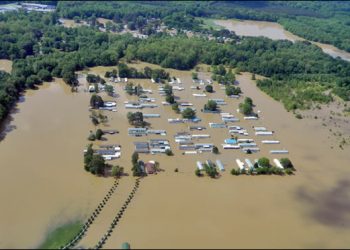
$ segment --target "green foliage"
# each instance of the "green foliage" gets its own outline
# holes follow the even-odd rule
[[[92,108],[97,109],[104,106],[104,102],[101,96],[94,94],[93,94],[90,99],[90,105]]]
[[[175,104],[172,104],[172,111],[173,109],[176,113],[180,113],[180,110],[177,103],[173,103]]]
[[[209,164],[204,164],[204,169],[208,176],[210,176],[211,178],[215,178],[220,174],[217,171],[216,167],[215,165],[211,166],[207,165]]]
[[[88,138],[89,141],[95,141],[96,139],[96,135],[94,133],[90,133],[89,137]]]
[[[281,158],[280,161],[282,165],[285,169],[290,169],[294,170],[294,167],[291,161],[289,160],[291,159],[285,158]]]
[[[252,114],[253,110],[253,105],[246,99],[244,102],[239,104],[239,108],[240,112],[244,114],[244,115],[248,115]]]
[[[97,129],[96,132],[96,138],[97,140],[101,140],[103,135],[104,135],[103,131],[101,129]]]
[[[268,167],[266,168],[270,167],[270,162],[268,158],[264,157],[260,158],[259,157],[258,162],[259,166],[263,167],[261,168]]]
[[[169,156],[173,156],[174,155],[172,151],[169,149],[168,148],[165,152],[166,155]]]
[[[136,127],[145,127],[147,124],[144,120],[142,112],[128,112],[127,114],[127,118],[130,124]]]
[[[105,88],[105,90],[109,96],[113,96],[114,91],[114,87],[111,85],[106,85]]]
[[[134,165],[138,162],[139,156],[137,152],[134,152],[132,155],[132,164]]]
[[[213,153],[215,154],[219,154],[219,152],[218,147],[214,146],[213,147]]]
[[[97,83],[101,82],[101,79],[99,75],[89,74],[88,73],[86,79],[88,83]]]
[[[202,176],[201,171],[197,168],[196,167],[195,174],[197,177],[198,177]]]
[[[188,119],[194,119],[196,116],[196,112],[190,108],[187,108],[183,110],[182,113],[183,118]]]
[[[198,79],[198,73],[196,72],[192,72],[192,79]]]
[[[213,86],[211,85],[206,85],[205,88],[206,91],[210,93],[214,92],[213,91]]]
[[[225,88],[225,92],[227,96],[235,95],[239,95],[241,92],[242,94],[242,92],[240,88],[241,87],[236,87],[232,85],[226,85]]]
[[[241,174],[240,170],[238,169],[232,169],[230,173],[232,174],[230,175],[236,175],[237,176]]]
[[[204,110],[215,111],[217,110],[217,103],[215,101],[211,100],[210,99],[207,103],[207,104],[204,105]]]
[[[120,165],[115,165],[117,166],[112,166],[111,173],[112,176],[117,177],[121,177],[119,176],[123,175],[124,171],[124,168],[119,166]]]

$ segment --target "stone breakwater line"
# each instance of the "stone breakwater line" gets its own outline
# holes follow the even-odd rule
[[[137,178],[135,182],[134,188],[133,188],[128,197],[119,211],[116,216],[113,220],[107,232],[102,236],[101,240],[97,243],[93,249],[101,249],[111,235],[114,229],[117,225],[119,221],[122,217],[126,209],[133,198],[135,194],[139,187],[140,181],[141,178]]]
[[[94,211],[92,214],[85,223],[82,228],[75,237],[71,240],[65,246],[61,246],[60,249],[70,249],[72,248],[83,238],[90,226],[94,221],[100,213],[106,204],[110,199],[110,198],[115,191],[119,183],[118,180],[115,180],[114,183],[98,206]]]

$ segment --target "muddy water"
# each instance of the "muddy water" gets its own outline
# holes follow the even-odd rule
[[[262,36],[267,37],[274,40],[280,40],[301,41],[305,39],[293,34],[290,32],[285,30],[280,24],[271,22],[259,21],[253,21],[247,20],[243,21],[233,20],[214,20],[214,23],[218,25],[223,26],[228,29],[234,31],[237,35],[244,36]],[[339,57],[346,61],[350,61],[350,53],[339,49],[334,46],[317,42],[309,41],[318,46],[326,53],[333,57]]]
[[[157,160],[164,171],[155,176],[149,176],[143,180],[139,190],[105,247],[116,248],[126,241],[134,248],[215,248],[299,247],[345,247],[350,244],[349,191],[349,152],[330,150],[325,131],[313,129],[313,121],[298,120],[284,110],[283,106],[258,90],[251,81],[248,73],[237,77],[245,95],[252,97],[263,117],[258,121],[245,121],[235,112],[241,100],[227,99],[218,85],[214,85],[215,92],[207,97],[224,98],[228,104],[221,110],[235,114],[242,120],[237,125],[247,128],[251,138],[255,139],[262,151],[247,158],[254,159],[264,155],[273,158],[267,153],[271,149],[287,148],[290,152],[289,156],[299,170],[294,177],[260,176],[252,177],[246,176],[234,177],[229,174],[230,169],[237,168],[234,159],[248,156],[236,150],[222,150],[221,143],[229,136],[226,129],[213,129],[208,127],[208,121],[220,122],[219,114],[202,114],[200,110],[208,98],[196,98],[191,95],[202,91],[191,90],[191,72],[168,70],[172,76],[180,77],[186,90],[174,91],[175,95],[194,104],[202,121],[198,124],[208,128],[200,133],[210,134],[212,138],[198,140],[202,142],[212,142],[219,147],[221,154],[215,155],[208,153],[184,156],[177,148],[172,136],[178,131],[188,131],[188,124],[168,124],[166,119],[179,117],[168,107],[160,106],[164,98],[157,94],[158,86],[147,79],[139,80],[129,80],[151,89],[159,107],[154,109],[144,109],[143,113],[161,113],[161,118],[149,119],[153,129],[167,129],[167,136],[154,136],[134,138],[127,136],[127,121],[123,101],[136,99],[126,95],[122,89],[125,84],[115,84],[118,95],[118,112],[105,112],[109,117],[108,128],[120,130],[119,135],[107,135],[108,143],[119,143],[122,147],[122,157],[112,162],[123,166],[130,174],[130,161],[134,141],[145,141],[151,138],[167,138],[170,142],[175,156],[155,155],[139,155],[142,160]],[[111,180],[94,177],[83,171],[81,151],[87,143],[88,131],[94,129],[89,120],[87,108],[90,94],[84,92],[85,84],[81,86],[79,93],[72,94],[67,87],[59,83],[44,85],[41,90],[27,93],[25,102],[18,104],[19,112],[13,115],[12,123],[17,127],[0,144],[1,174],[0,181],[0,199],[6,202],[1,206],[0,247],[35,247],[43,238],[46,231],[58,224],[78,217],[83,218],[97,203],[111,184]],[[221,159],[227,169],[218,180],[195,177],[194,173],[196,160]],[[266,127],[276,132],[272,139],[282,140],[280,145],[261,145],[260,139],[253,135],[252,125]],[[90,238],[83,242],[85,247],[93,247],[94,239],[99,239],[109,224],[102,220],[92,232]],[[98,73],[102,76],[109,67],[96,67],[91,69],[91,73]],[[157,67],[144,63],[131,65],[140,69],[146,66]],[[209,80],[209,72],[200,72],[199,77]],[[101,93],[105,100],[114,99]],[[105,220],[109,220],[112,216],[108,211]],[[127,185],[132,177],[124,177]],[[179,173],[174,172],[175,167],[179,169]]]
[[[4,59],[0,59],[0,70],[6,71],[6,72],[10,73],[12,69],[12,61],[10,60]]]
[[[18,104],[16,113],[12,115],[14,120],[10,124],[17,127],[0,142],[0,198],[1,202],[0,215],[0,248],[34,248],[45,238],[45,234],[55,227],[68,221],[83,218],[90,212],[111,185],[112,181],[95,178],[85,172],[82,167],[82,150],[86,143],[85,139],[90,128],[86,106],[88,99],[86,95],[71,94],[69,90],[60,80],[54,83],[45,84],[37,91],[28,91],[25,95],[25,101]]]

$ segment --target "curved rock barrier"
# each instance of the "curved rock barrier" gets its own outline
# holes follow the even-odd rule
[[[59,248],[62,249],[70,249],[74,247],[82,238],[85,234],[90,226],[101,212],[105,205],[109,200],[111,196],[115,191],[119,183],[118,180],[115,180],[114,183],[105,196],[91,215],[84,224],[83,226],[76,236],[72,239],[65,245]]]
[[[128,197],[124,203],[121,209],[120,209],[110,225],[109,229],[107,231],[98,242],[93,249],[101,249],[111,235],[114,229],[117,225],[119,221],[122,217],[126,209],[133,198],[135,194],[139,187],[140,181],[141,178],[137,178],[135,182],[135,186],[134,187],[130,193]]]

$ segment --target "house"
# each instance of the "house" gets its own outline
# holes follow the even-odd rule
[[[165,136],[166,134],[166,130],[147,130],[147,134],[149,135],[150,134],[162,135]]]
[[[145,170],[147,174],[154,174],[156,171],[155,167],[155,163],[154,161],[150,161],[146,163],[145,164]]]
[[[175,142],[179,143],[182,142],[186,142],[191,141],[192,137],[191,134],[190,134],[186,132],[179,132],[173,136],[175,137]]]
[[[180,142],[179,145],[179,150],[194,150],[195,148],[195,146],[193,142]]]

